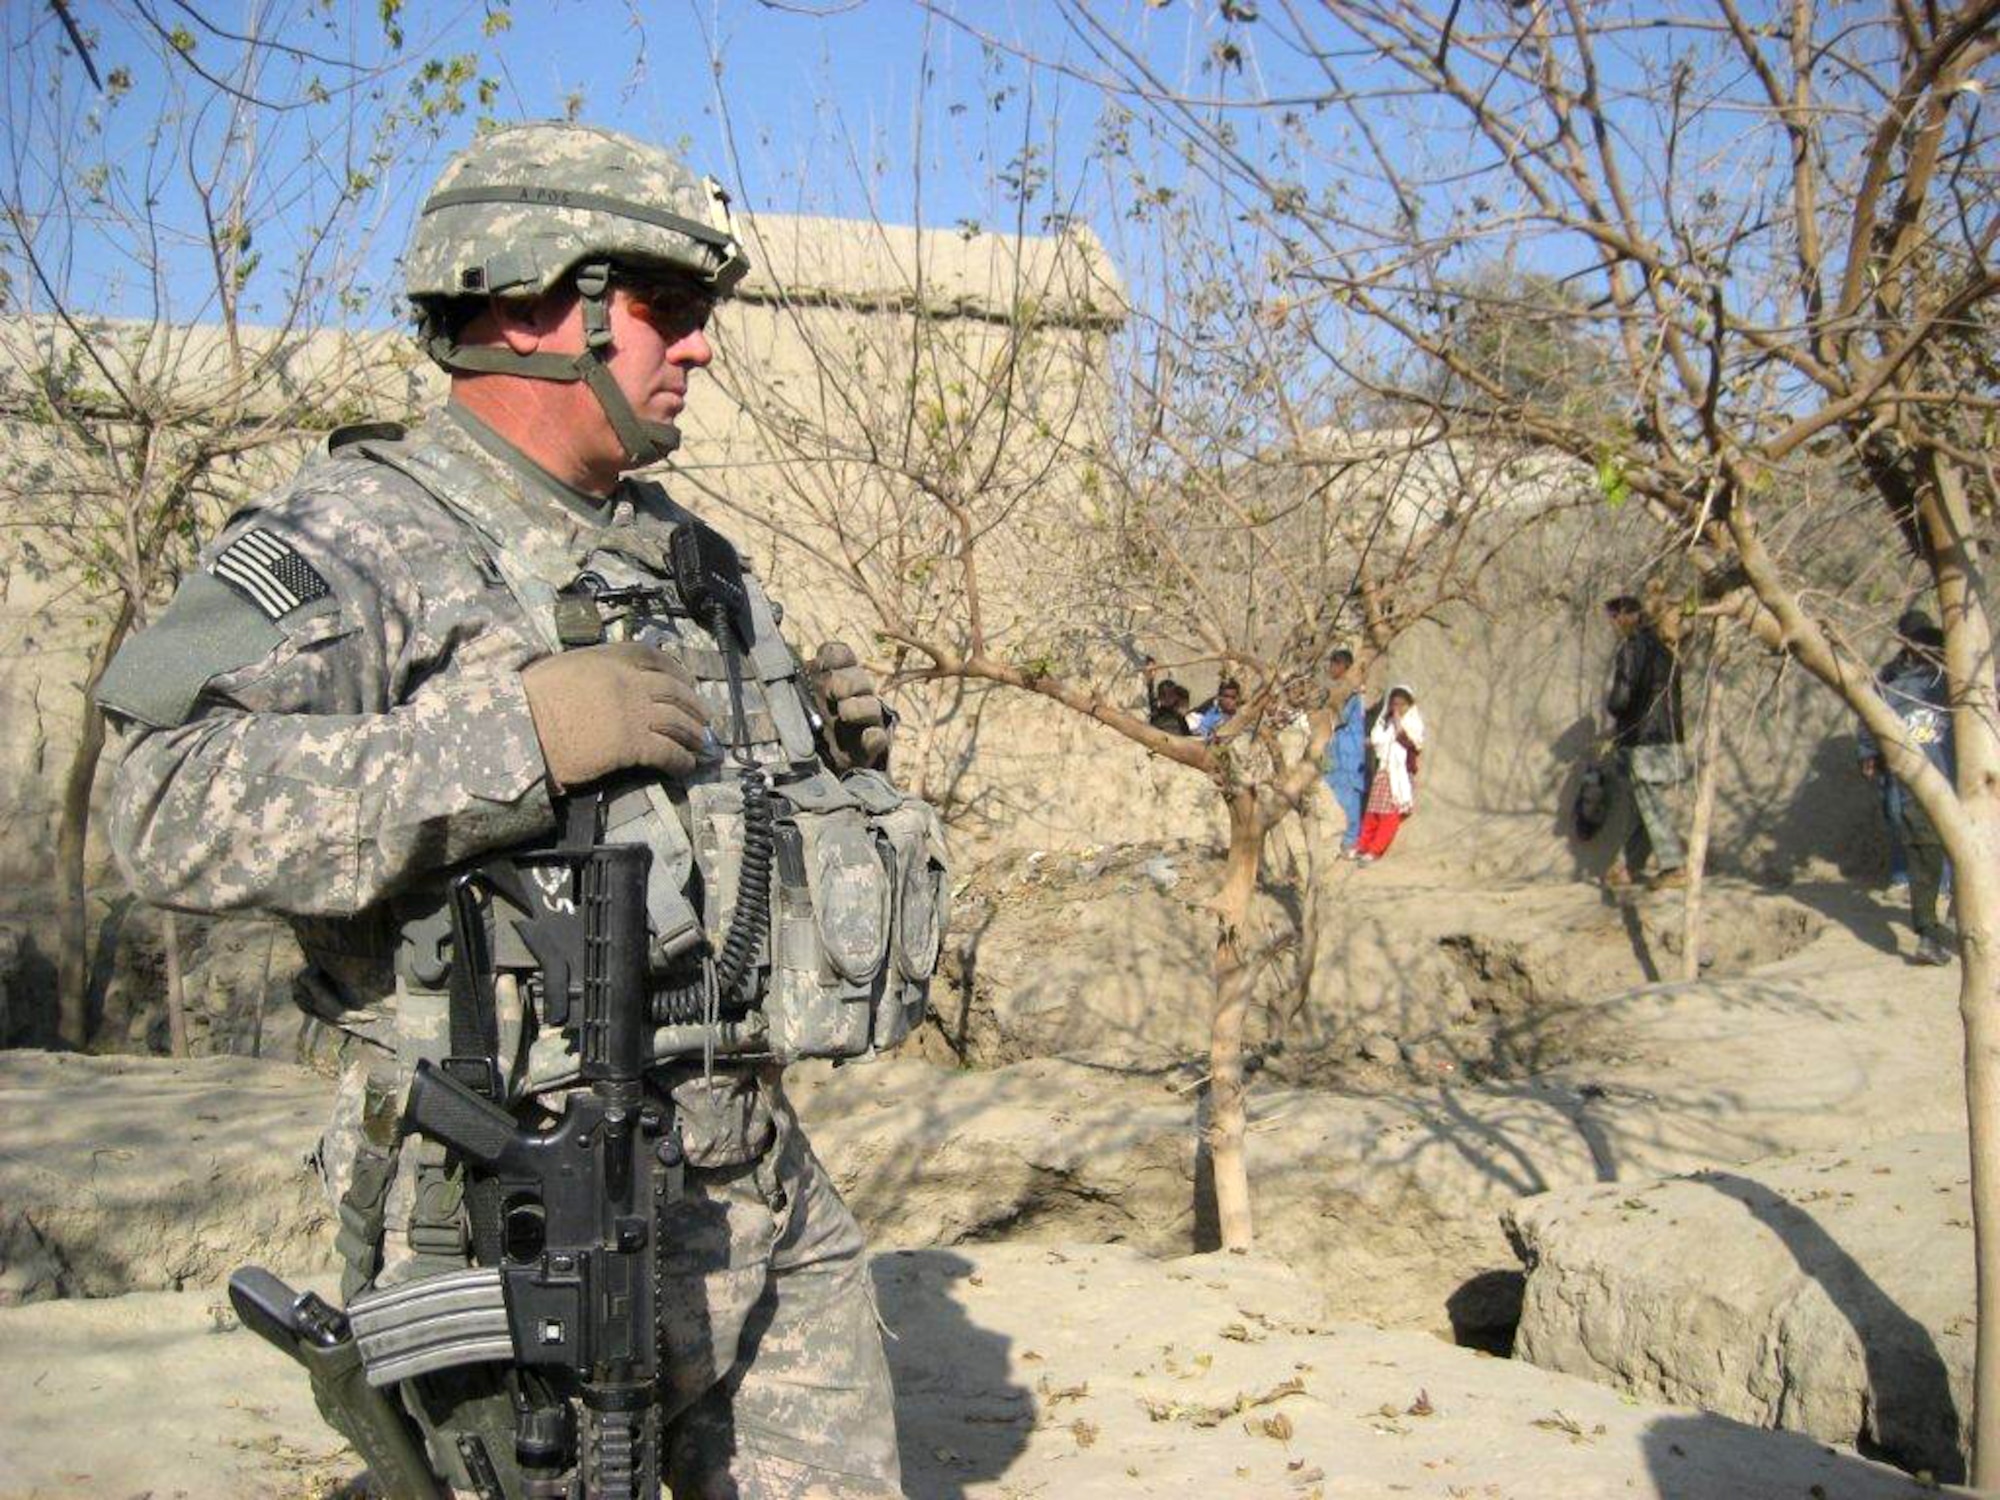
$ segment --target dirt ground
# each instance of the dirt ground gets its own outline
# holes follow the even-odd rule
[[[1525,1195],[1961,1127],[1952,974],[1908,968],[1898,909],[1842,885],[1718,886],[1700,981],[1677,983],[1678,902],[1660,895],[1615,902],[1577,882],[1470,882],[1421,857],[1328,870],[1316,902],[1281,868],[1260,913],[1264,958],[1250,1150],[1264,1261],[1183,1257],[1205,1243],[1197,1189],[1208,854],[1182,844],[1000,861],[969,887],[936,1028],[907,1056],[860,1068],[800,1070],[795,1090],[819,1148],[879,1247],[876,1273],[894,1371],[909,1494],[927,1500],[1073,1495],[1444,1496],[1881,1497],[1922,1493],[1907,1477],[1794,1434],[1767,1433],[1460,1347],[1454,1336],[1505,1349],[1520,1302],[1520,1267],[1500,1220]],[[0,1305],[0,1387],[0,1496],[348,1495],[356,1465],[319,1422],[293,1369],[233,1325],[218,1288],[227,1262],[246,1253],[286,1256],[312,1274],[326,1216],[301,1175],[324,1079],[293,1065],[236,1058],[174,1062],[0,1054]],[[162,1118],[225,1119],[254,1110],[263,1144],[202,1137],[148,1154]]]
[[[1327,826],[1318,822],[1277,836],[1255,917],[1259,1002],[1250,1044],[1272,1080],[1349,1089],[1397,1088],[1443,1076],[1520,1076],[1544,1069],[1557,1059],[1518,1051],[1522,1022],[1680,974],[1682,941],[1679,900],[1639,897],[1613,902],[1593,885],[1572,881],[1473,881],[1433,857],[1398,855],[1372,868],[1331,860]],[[1220,859],[1202,844],[1178,843],[1006,856],[978,868],[957,899],[951,955],[937,995],[929,1056],[984,1067],[1038,1057],[1061,1057],[1132,1073],[1166,1071],[1204,1056],[1214,924],[1204,904],[1220,878]],[[1724,980],[1799,952],[1827,926],[1827,915],[1797,895],[1734,880],[1715,881],[1701,944],[1703,978]]]
[[[1319,1322],[1310,1290],[1278,1264],[1223,1256],[1164,1263],[1115,1247],[1069,1245],[896,1252],[877,1256],[875,1273],[896,1389],[906,1491],[913,1500],[1098,1500],[1124,1496],[1323,1499],[1386,1495],[1489,1500],[1644,1500],[1910,1500],[1934,1492],[1901,1474],[1812,1442],[1674,1408],[1642,1405],[1596,1385],[1448,1346],[1419,1334]],[[0,1456],[0,1500],[96,1495],[163,1500],[327,1500],[366,1493],[356,1460],[329,1437],[287,1363],[237,1324],[212,1291],[21,1307],[0,1314],[0,1394],[9,1436]]]

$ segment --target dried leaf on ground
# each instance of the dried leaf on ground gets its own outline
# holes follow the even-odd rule
[[[1564,1433],[1575,1444],[1587,1443],[1589,1439],[1582,1426],[1573,1418],[1557,1410],[1551,1416],[1533,1419],[1531,1425],[1537,1428]],[[1600,1424],[1599,1433],[1604,1430]]]
[[[1226,1406],[1163,1400],[1142,1396],[1140,1400],[1152,1421],[1187,1421],[1198,1427],[1213,1427],[1243,1412],[1305,1393],[1304,1380],[1294,1377],[1258,1394],[1239,1394]]]

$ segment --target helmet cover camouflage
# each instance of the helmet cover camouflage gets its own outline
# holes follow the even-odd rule
[[[678,271],[718,296],[728,296],[750,265],[729,217],[727,196],[712,179],[696,177],[674,152],[601,127],[569,122],[538,122],[506,127],[484,134],[449,162],[418,216],[405,261],[405,288],[412,301],[490,295],[533,297],[555,286],[577,265],[590,262]]]
[[[610,282],[618,269],[679,273],[716,298],[728,296],[750,267],[728,212],[728,198],[712,179],[696,179],[674,153],[615,132],[579,123],[543,122],[503,128],[481,136],[449,163],[420,212],[405,261],[405,286],[416,310],[421,340],[434,361],[454,373],[500,373],[531,379],[586,383],[635,464],[663,460],[679,443],[676,425],[642,418],[608,371]],[[492,296],[535,298],[573,275],[582,302],[585,349],[573,355],[461,344],[446,309],[456,300]]]

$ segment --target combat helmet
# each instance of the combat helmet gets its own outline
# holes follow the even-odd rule
[[[662,459],[679,441],[673,424],[645,421],[630,405],[603,362],[610,352],[609,289],[614,267],[676,273],[717,298],[729,296],[749,268],[722,189],[712,178],[697,178],[674,152],[601,127],[568,122],[536,122],[491,130],[451,159],[419,213],[404,263],[405,289],[416,309],[421,340],[432,359],[450,371],[505,373],[539,379],[586,382],[636,464]],[[571,275],[583,302],[587,349],[576,356],[460,345],[445,310],[457,299],[492,295],[534,297],[557,286]]]

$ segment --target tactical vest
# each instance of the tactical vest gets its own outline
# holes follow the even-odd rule
[[[675,525],[695,524],[654,489],[658,527],[606,527],[576,577],[552,577],[575,562],[524,556],[480,502],[491,478],[447,444],[370,437],[340,445],[343,456],[362,454],[407,476],[471,531],[487,564],[549,650],[585,643],[578,618],[592,592],[665,591],[664,611],[599,611],[601,639],[637,639],[669,653],[693,676],[716,730],[731,732],[730,649],[737,652],[748,751],[768,784],[775,844],[767,917],[758,924],[748,977],[725,1008],[698,982],[731,929],[747,846],[760,820],[746,817],[744,786],[719,740],[686,780],[627,782],[607,797],[606,840],[643,843],[654,852],[647,896],[657,1058],[846,1059],[868,1056],[897,1045],[923,1017],[947,922],[948,882],[941,827],[933,809],[872,770],[837,776],[819,761],[803,666],[778,631],[779,614],[754,577],[746,575],[753,628],[745,650],[674,610],[663,542]],[[531,1047],[523,1091],[539,1092],[572,1082],[576,1063],[559,1032],[544,1031]],[[532,1004],[536,964],[505,921],[495,921],[493,966],[518,976]],[[433,914],[405,932],[400,951],[438,954],[441,931]],[[441,968],[434,962],[399,975],[405,986],[435,988]]]

